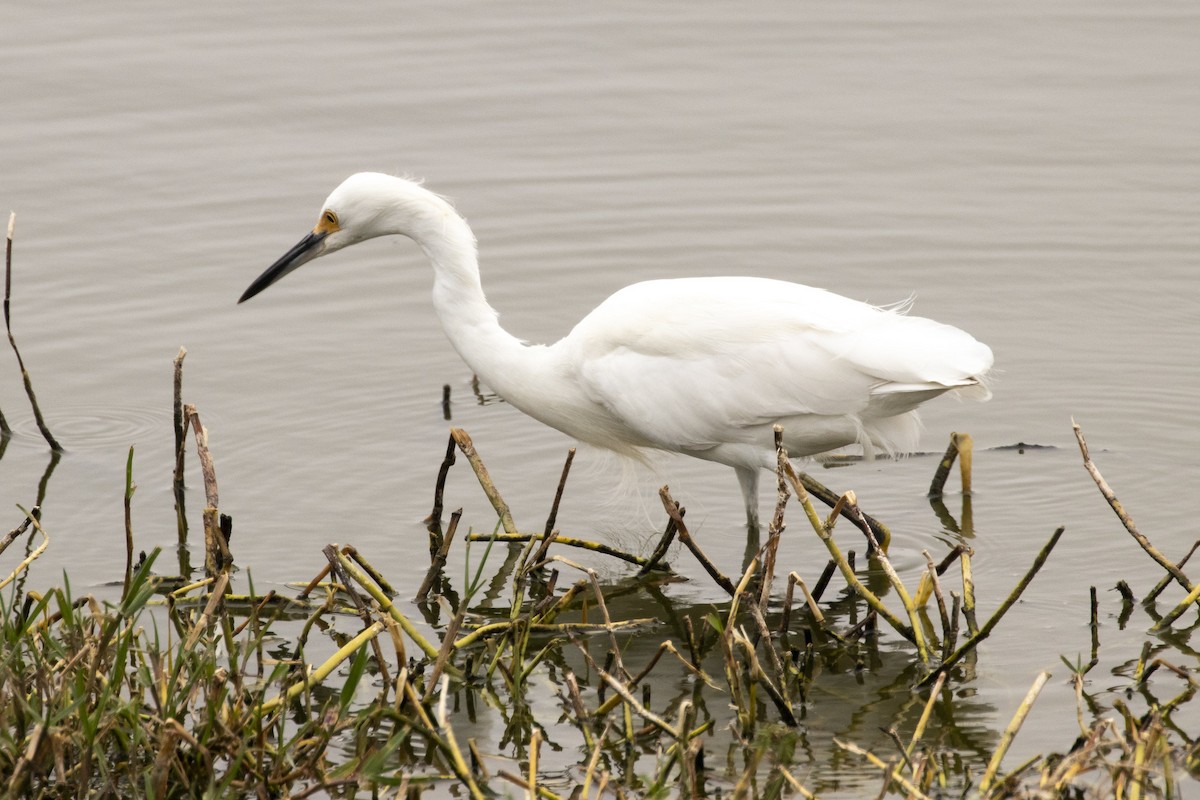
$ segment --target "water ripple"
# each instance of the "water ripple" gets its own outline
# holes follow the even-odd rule
[[[171,410],[157,407],[140,407],[98,408],[92,405],[74,407],[56,407],[46,421],[51,432],[66,451],[98,450],[132,445],[161,437],[166,442],[172,435]],[[15,442],[41,441],[42,437],[34,417],[30,414],[20,419],[10,420]]]

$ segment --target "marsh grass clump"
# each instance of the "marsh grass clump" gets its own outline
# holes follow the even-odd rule
[[[498,507],[495,534],[463,537],[476,542],[463,583],[443,571],[462,512],[451,513],[447,529],[431,523],[431,568],[414,601],[401,600],[386,575],[353,546],[329,545],[323,553],[327,565],[294,597],[233,593],[230,543],[219,525],[206,536],[208,575],[197,581],[158,573],[156,552],[133,567],[119,603],[72,595],[69,583],[38,593],[13,580],[34,558],[33,535],[51,542],[34,509],[2,542],[28,544],[0,603],[0,794],[6,797],[378,797],[535,795],[539,797],[814,797],[834,788],[811,776],[816,757],[879,776],[871,793],[882,797],[1180,797],[1179,782],[1197,771],[1197,735],[1185,721],[1198,686],[1192,671],[1173,662],[1169,644],[1149,645],[1127,671],[1145,709],[1088,696],[1084,675],[1099,661],[1094,591],[1092,660],[1068,666],[1079,700],[1080,738],[1061,753],[1039,756],[1006,771],[1000,765],[1049,675],[1042,672],[999,737],[965,750],[945,725],[968,701],[952,690],[979,669],[975,643],[992,630],[1052,550],[1059,529],[1012,592],[982,624],[967,616],[963,595],[974,597],[966,548],[929,565],[911,592],[885,566],[885,545],[847,492],[824,519],[813,508],[805,482],[780,453],[779,500],[766,542],[731,579],[706,557],[687,529],[685,512],[664,487],[665,533],[648,559],[557,534],[552,521],[537,534],[504,533],[499,495],[473,447],[471,461]],[[815,743],[804,725],[813,699],[828,682],[885,673],[913,700],[880,720],[891,745],[864,745],[844,737]],[[790,492],[831,558],[815,579],[778,562],[777,548]],[[670,539],[700,561],[727,602],[691,607],[671,601]],[[867,545],[866,568],[833,541],[839,520],[849,520]],[[571,556],[575,551],[624,565],[615,580]],[[942,586],[954,563],[964,564],[961,595]],[[659,617],[631,615],[648,597],[662,605]],[[1177,683],[1173,696],[1159,700],[1152,690]],[[455,448],[470,440],[455,430]]]

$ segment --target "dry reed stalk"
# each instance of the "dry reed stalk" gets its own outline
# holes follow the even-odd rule
[[[972,552],[968,549],[962,553],[960,563],[963,591],[963,599],[962,603],[963,615],[967,622],[968,635],[974,636],[979,630],[975,612],[976,610],[972,562]]]
[[[257,715],[261,717],[273,712],[286,702],[291,701],[307,688],[322,681],[344,661],[357,653],[360,648],[380,633],[386,627],[382,621],[376,621],[355,636],[318,667],[309,672],[278,695],[256,707]]]
[[[784,475],[784,465],[788,459],[787,452],[782,442],[782,426],[774,425],[774,439],[776,454],[777,497],[772,519],[768,526],[768,540],[761,552],[763,566],[757,601],[760,609],[765,609],[769,602],[771,586],[774,578],[776,560],[782,532],[786,526],[784,520],[785,508],[790,495]]]
[[[322,552],[329,564],[334,577],[341,584],[354,605],[364,626],[372,625],[372,615],[360,595],[354,588],[352,582],[341,565],[336,548],[332,545],[326,545]],[[377,638],[372,638],[371,643],[373,648],[381,678],[385,691],[390,682],[387,665]],[[352,548],[343,548],[347,550]]]
[[[2,538],[0,538],[0,555],[20,536],[27,532],[34,520],[40,518],[40,507],[34,506],[30,512],[26,513],[25,517],[17,527],[11,530]]]
[[[339,563],[349,576],[365,590],[370,594],[383,611],[394,619],[414,643],[431,659],[436,659],[439,651],[421,634],[407,617],[399,610],[391,599],[345,554],[338,552],[337,557]]]
[[[813,619],[818,628],[825,630],[825,618],[817,600],[809,590],[806,584],[799,574],[793,571],[789,575],[789,580],[784,609],[779,629],[781,633],[785,632],[789,626],[791,609],[793,604],[794,586],[799,585],[804,596],[806,604]]]
[[[918,800],[931,800],[928,795],[923,792],[914,784],[896,771],[895,765],[886,763],[871,752],[852,743],[833,738],[834,744],[842,749],[865,758],[873,765],[885,773],[885,783],[880,792],[880,797],[885,795],[892,782],[898,783],[907,793],[909,797]]]
[[[659,492],[660,498],[669,517],[675,522],[677,531],[677,538],[689,549],[705,570],[721,588],[731,595],[735,595],[735,588],[732,583],[707,557],[691,537],[683,520],[683,508],[670,496],[669,487],[664,485]]]
[[[222,570],[210,584],[210,589],[208,601],[200,616],[192,627],[185,642],[185,649],[190,650],[194,647],[210,622],[215,616],[220,607],[226,589],[229,583],[229,575],[227,570]]]
[[[427,691],[424,699],[427,703],[431,699],[434,688],[449,663],[455,649],[455,639],[464,620],[468,609],[467,602],[462,602],[443,632],[443,641],[427,682]]]
[[[980,795],[986,795],[994,784],[996,774],[1003,759],[1016,735],[1045,684],[1051,676],[1050,672],[1042,671],[1037,677],[1008,725],[1005,729],[980,782],[979,787]]]
[[[1148,603],[1154,602],[1159,595],[1173,582],[1173,576],[1168,574],[1162,577],[1149,593],[1147,594],[1143,602]],[[1200,547],[1200,538],[1194,542],[1189,550],[1179,561],[1175,562],[1177,567],[1181,570]],[[1119,589],[1121,584],[1117,584]],[[1128,591],[1127,586],[1125,591]]]
[[[63,448],[51,433],[46,424],[32,386],[31,378],[15,341],[11,326],[10,305],[12,278],[12,258],[15,223],[15,212],[12,212],[9,219],[6,243],[6,259],[5,290],[3,304],[4,318],[9,341],[18,363],[26,393],[31,405],[37,427],[52,451],[62,452]],[[5,420],[2,428],[6,437],[12,433]]]
[[[1161,632],[1170,628],[1175,622],[1181,616],[1194,604],[1200,603],[1200,584],[1198,584],[1185,598],[1151,628],[1153,632]]]
[[[32,564],[48,548],[50,539],[40,523],[39,515],[40,509],[36,505],[31,513],[20,506],[17,507],[26,515],[26,519],[43,538],[42,543],[27,556],[10,573],[7,577],[0,581],[0,590],[5,587]],[[1,553],[3,548],[0,548]]]
[[[879,597],[869,590],[855,574],[854,569],[833,539],[832,528],[839,514],[846,514],[849,507],[848,502],[853,496],[853,492],[842,496],[835,504],[828,523],[823,522],[817,515],[804,486],[792,471],[788,470],[788,477],[796,494],[804,509],[814,531],[825,545],[831,557],[854,592],[866,601],[869,607],[892,626],[899,634],[916,645],[919,634],[914,633],[914,629],[906,625],[882,603]]]
[[[1099,490],[1130,534],[1150,557],[1158,563],[1190,594],[1196,588],[1179,568],[1162,554],[1138,529],[1136,525],[1117,498],[1090,457],[1087,445],[1079,425],[1072,418],[1072,427],[1082,455],[1085,467],[1095,482]]]
[[[460,450],[467,458],[481,486],[496,512],[506,533],[513,534],[519,533],[513,520],[508,506],[498,491],[469,436],[466,431],[460,428],[451,428],[451,435]]]
[[[900,599],[908,615],[912,633],[912,638],[922,662],[929,663],[929,653],[915,605],[905,586],[892,566],[885,551],[877,541],[871,528],[867,525],[857,504],[856,497],[853,491],[848,491],[843,496],[850,519],[856,523],[868,538],[872,552]]]
[[[781,775],[790,786],[799,794],[807,800],[818,800],[818,796],[813,793],[806,788],[782,765],[777,765],[775,769],[777,774]]]
[[[939,675],[930,690],[929,696],[908,745],[904,750],[906,758],[911,757],[918,743],[923,736],[935,704],[944,686],[946,679],[945,673]]]
[[[558,512],[565,486],[576,451],[576,448],[569,448],[562,470],[550,511],[543,533],[542,541],[532,559],[535,564],[544,561],[549,548],[553,542],[556,534],[554,530]]]
[[[637,714],[649,723],[673,738],[679,738],[682,734],[674,728],[665,720],[645,707],[626,686],[623,682],[603,669],[580,643],[576,642],[578,648],[598,676],[615,691],[622,701]]]
[[[816,497],[831,508],[836,506],[841,496],[829,489],[806,473],[797,471],[789,460],[783,466],[789,482],[798,500],[801,496],[797,488],[797,484],[805,490],[804,496],[811,496]],[[863,513],[862,517],[870,527],[881,547],[886,551],[890,544],[891,538],[891,533],[888,527],[868,514]]]
[[[196,443],[197,456],[201,469],[206,497],[206,506],[202,513],[205,536],[205,565],[207,574],[215,575],[226,567],[232,564],[232,556],[228,547],[228,542],[222,530],[221,519],[219,512],[219,497],[213,461],[208,445],[208,435],[200,420],[196,407],[188,403],[184,408],[184,417],[194,434]]]
[[[538,761],[540,746],[540,730],[535,728],[532,733],[529,752],[528,781],[529,800],[536,800],[538,795],[537,776]]]

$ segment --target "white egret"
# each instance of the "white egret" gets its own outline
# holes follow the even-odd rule
[[[716,277],[651,280],[620,289],[589,314],[565,337],[552,345],[529,345],[503,330],[482,289],[474,234],[448,201],[411,181],[378,173],[357,173],[329,194],[314,229],[250,285],[238,302],[246,301],[306,262],[373,237],[396,234],[412,238],[433,264],[433,306],[453,347],[479,378],[520,411],[574,438],[637,458],[647,449],[675,452],[729,465],[737,472],[750,525],[757,524],[759,474],[774,467],[773,425],[781,424],[790,455],[812,455],[857,443],[869,457],[878,449],[895,453],[915,450],[919,429],[917,406],[946,392],[969,390],[986,400],[988,393],[982,382],[994,359],[989,348],[958,328],[905,314],[905,308],[881,308],[796,283],[751,277]]]

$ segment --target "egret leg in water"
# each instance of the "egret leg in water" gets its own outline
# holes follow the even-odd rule
[[[882,308],[797,283],[750,277],[705,277],[646,281],[620,289],[579,322],[568,335],[552,345],[526,344],[503,330],[482,289],[474,234],[448,201],[412,181],[379,173],[359,173],[348,178],[327,198],[314,229],[252,283],[238,302],[246,301],[306,262],[371,238],[395,234],[412,238],[434,266],[433,303],[446,335],[466,364],[504,399],[524,413],[580,441],[638,458],[648,450],[675,452],[728,465],[736,471],[750,525],[757,527],[759,475],[775,468],[773,426],[780,425],[789,455],[807,456],[858,443],[869,458],[878,450],[897,454],[915,449],[919,431],[917,406],[948,391],[988,397],[983,379],[994,361],[989,348],[958,328],[906,314],[903,307]]]

